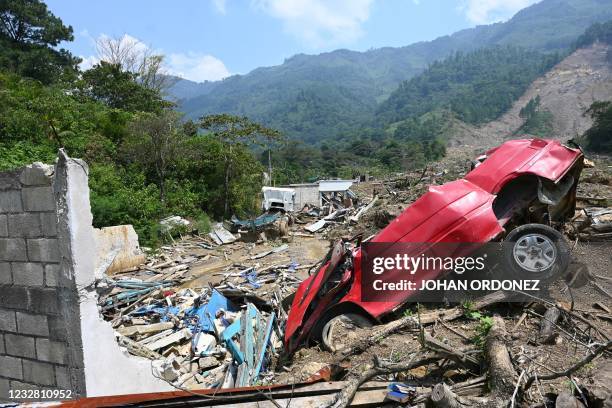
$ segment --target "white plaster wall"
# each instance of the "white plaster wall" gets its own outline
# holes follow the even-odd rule
[[[95,238],[89,199],[88,176],[87,164],[79,160],[67,159],[67,193],[65,207],[61,210],[65,212],[70,234],[70,248],[73,260],[74,272],[80,299],[80,322],[82,337],[86,391],[88,397],[149,392],[169,391],[176,390],[164,381],[153,377],[149,360],[124,354],[115,340],[114,331],[109,323],[102,320],[97,307],[97,295],[92,286],[95,281],[95,268],[97,261]]]
[[[320,194],[318,185],[303,185],[299,186],[292,186],[296,193],[295,198],[295,210],[300,211],[306,204],[311,205],[317,206],[321,206]]]

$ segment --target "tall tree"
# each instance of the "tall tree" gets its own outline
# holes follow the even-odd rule
[[[55,81],[65,72],[76,72],[77,64],[81,61],[64,49],[56,49],[60,42],[74,40],[72,26],[65,26],[61,19],[52,14],[41,0],[1,0],[0,5],[0,66],[20,75],[36,79],[44,83],[50,83]]]
[[[169,171],[183,154],[186,140],[179,114],[173,111],[166,110],[157,115],[143,113],[129,124],[129,135],[124,144],[124,149],[129,159],[135,161],[144,168],[154,168],[162,202],[166,200],[166,181]]]
[[[120,64],[102,61],[83,73],[83,82],[82,91],[84,95],[100,101],[113,108],[122,109],[132,112],[140,111],[145,112],[158,112],[171,105],[169,102],[164,101],[159,91],[144,86],[138,79],[138,74],[124,70]]]
[[[236,147],[253,146],[253,145],[266,146],[270,149],[273,143],[280,140],[281,136],[279,132],[275,130],[251,121],[247,118],[225,114],[216,114],[202,117],[200,121],[200,127],[209,132],[220,142],[223,149],[222,153],[224,162],[224,214],[228,217],[230,210],[230,201],[229,188],[236,159],[235,155],[236,151]]]
[[[124,34],[122,37],[116,38],[104,36],[100,37],[96,42],[96,48],[99,60],[115,65],[119,65],[123,71],[129,72],[135,74],[140,84],[147,88],[158,92],[162,92],[168,84],[168,78],[163,68],[164,55],[156,54],[151,48],[134,38]]]

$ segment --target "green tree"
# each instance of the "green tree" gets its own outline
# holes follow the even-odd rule
[[[161,201],[163,204],[166,199],[166,181],[170,170],[175,166],[177,161],[185,152],[186,137],[183,131],[183,127],[180,122],[180,114],[167,110],[157,115],[143,113],[137,116],[128,126],[129,131],[123,147],[127,159],[137,163],[141,169],[154,168]]]
[[[230,211],[230,185],[235,166],[239,164],[238,155],[243,152],[243,147],[256,145],[269,147],[275,142],[281,140],[280,132],[251,121],[247,118],[225,114],[218,114],[202,117],[200,121],[200,127],[204,130],[211,133],[214,138],[220,143],[224,166],[224,178],[223,182],[224,190],[224,215],[229,215]]]
[[[170,102],[164,101],[159,91],[147,87],[140,83],[138,74],[123,70],[120,64],[114,64],[102,61],[83,73],[83,82],[81,85],[81,93],[85,96],[101,102],[112,108],[120,109],[132,112],[142,111],[143,112],[154,112],[158,113],[163,109],[171,106]]]
[[[608,101],[597,101],[592,104],[587,112],[594,120],[593,126],[585,132],[584,136],[587,142],[587,147],[591,150],[599,152],[603,152],[612,153],[612,102]]]
[[[61,41],[73,41],[73,32],[72,27],[64,25],[61,19],[53,15],[41,0],[1,0],[0,5],[0,66],[20,75],[36,79],[44,83],[50,83],[56,81],[65,72],[75,73],[77,65],[80,61],[64,49],[55,49]]]

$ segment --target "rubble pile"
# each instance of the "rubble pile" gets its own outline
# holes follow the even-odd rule
[[[152,368],[154,375],[181,389],[210,388],[230,388],[269,383],[273,377],[273,366],[282,347],[281,339],[287,314],[282,306],[283,299],[292,293],[301,281],[296,275],[313,265],[300,265],[294,261],[276,263],[278,257],[288,250],[288,245],[282,244],[265,250],[254,244],[235,242],[225,245],[217,245],[211,238],[194,235],[170,246],[164,246],[136,271],[117,274],[98,283],[100,310],[105,319],[112,322],[119,344],[131,354],[152,360]],[[198,275],[204,275],[208,284],[203,287],[192,287]],[[262,261],[271,258],[273,263],[263,265]]]
[[[105,319],[112,322],[119,344],[132,354],[151,360],[153,374],[180,389],[232,388],[303,381],[319,371],[323,379],[336,380],[333,396],[320,397],[334,406],[345,406],[364,392],[381,404],[393,401],[415,405],[448,400],[450,405],[499,406],[498,396],[518,404],[519,398],[552,406],[557,395],[555,388],[541,390],[542,380],[563,381],[563,370],[570,366],[569,378],[575,389],[591,392],[597,388],[577,379],[576,370],[610,356],[610,309],[604,302],[576,307],[560,302],[540,300],[508,307],[506,294],[497,293],[454,307],[431,305],[429,310],[409,307],[385,323],[374,327],[332,326],[328,335],[339,339],[337,348],[303,347],[289,360],[281,360],[288,305],[293,293],[303,279],[319,265],[322,255],[297,259],[296,253],[305,253],[305,242],[322,242],[321,247],[340,237],[361,235],[365,238],[381,230],[430,186],[459,178],[469,171],[471,162],[453,157],[425,168],[377,181],[354,184],[355,196],[324,194],[320,206],[310,204],[291,212],[267,212],[251,220],[232,219],[228,224],[215,224],[209,234],[191,236],[159,249],[138,270],[116,274],[99,283],[99,305]],[[587,181],[579,187],[577,212],[566,230],[568,237],[582,241],[610,241],[612,237],[612,209],[606,200],[608,184],[602,183],[595,194],[588,184],[601,182],[586,173]],[[603,401],[606,397],[568,395],[569,401]],[[579,290],[568,283],[565,291]],[[518,388],[526,395],[516,395]]]

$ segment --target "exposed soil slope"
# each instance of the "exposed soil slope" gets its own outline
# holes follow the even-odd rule
[[[509,111],[497,120],[477,128],[461,123],[456,124],[455,134],[451,141],[451,145],[467,145],[487,147],[498,144],[505,139],[516,137],[516,133],[523,124],[523,120],[519,115],[520,110],[533,98],[540,96],[540,108],[550,111],[553,115],[553,126],[555,138],[566,140],[582,134],[592,125],[591,118],[583,114],[595,100],[612,100],[612,66],[606,59],[609,47],[602,44],[596,44],[588,48],[579,49],[564,59],[545,75],[535,81]]]

